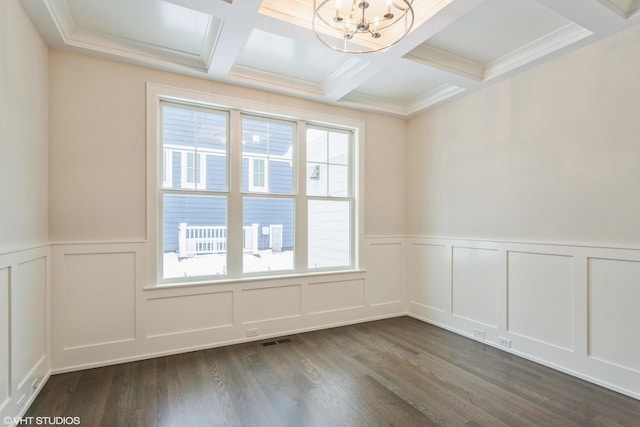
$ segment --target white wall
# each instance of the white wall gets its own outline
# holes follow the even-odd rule
[[[409,310],[415,316],[470,336],[474,329],[485,330],[487,342],[496,345],[500,336],[512,339],[513,351],[640,398],[640,346],[636,327],[640,322],[640,200],[638,196],[640,147],[640,83],[640,28],[634,28],[541,66],[489,88],[416,117],[409,122],[407,199],[408,227],[411,239],[407,249]]]
[[[47,180],[48,162],[47,152],[48,112],[48,79],[47,48],[17,1],[2,1],[0,8],[0,192],[0,254],[48,242],[47,196],[48,190]]]
[[[408,227],[412,234],[434,236],[582,244],[639,245],[640,235],[637,220],[640,216],[640,198],[636,197],[640,174],[637,161],[640,156],[639,134],[640,86],[637,79],[640,72],[640,28],[634,28],[550,62],[489,88],[416,117],[409,122],[408,163]]]
[[[50,234],[53,242],[145,240],[145,191],[145,84],[150,82],[295,109],[316,111],[320,114],[365,121],[365,154],[365,235],[403,235],[405,230],[404,206],[405,200],[403,164],[405,152],[406,124],[404,120],[351,110],[235,86],[177,75],[54,50],[50,54],[51,97],[50,172]]]
[[[50,119],[50,225],[52,244],[51,303],[52,311],[52,364],[55,372],[247,340],[247,330],[257,328],[259,338],[402,314],[405,310],[402,276],[402,255],[405,224],[405,184],[403,170],[406,124],[404,120],[360,112],[269,93],[58,51],[50,51],[51,102]],[[146,86],[148,82],[227,97],[239,98],[280,108],[301,110],[365,123],[364,186],[364,231],[362,264],[367,270],[362,272],[255,280],[171,288],[157,288],[151,283],[150,258],[155,251],[146,234]]]
[[[49,263],[47,199],[48,189],[47,177],[48,171],[47,139],[48,125],[48,50],[19,4],[17,0],[0,1],[0,418],[17,415],[24,410],[48,375],[46,308]]]

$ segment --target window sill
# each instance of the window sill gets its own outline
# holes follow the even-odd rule
[[[199,286],[246,283],[251,282],[259,282],[276,280],[300,278],[319,277],[341,275],[358,275],[366,273],[367,269],[350,269],[348,270],[334,270],[313,272],[297,273],[263,276],[246,276],[233,278],[215,279],[204,280],[195,282],[160,283],[156,285],[149,285],[144,287],[143,290],[162,290],[178,288],[185,288]]]

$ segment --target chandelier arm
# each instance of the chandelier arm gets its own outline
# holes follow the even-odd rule
[[[371,8],[369,4],[379,0],[347,0],[351,5],[346,7],[351,10],[346,14],[341,13],[346,9],[339,7],[339,1],[336,8],[331,7],[336,0],[320,0],[318,3],[314,2],[314,16],[312,22],[312,26],[319,40],[326,46],[338,51],[350,53],[366,53],[384,50],[397,43],[408,34],[414,24],[415,19],[413,7],[413,0],[392,0],[387,3],[387,13],[380,12],[376,5]],[[337,45],[337,40],[343,40]],[[362,13],[357,13],[359,8]]]
[[[405,18],[404,14],[403,16],[400,16],[395,19],[391,21],[386,23],[383,25],[379,27],[379,30],[383,30],[392,26],[396,24]],[[411,24],[408,26],[411,27],[413,23],[413,22],[412,18],[411,20]]]

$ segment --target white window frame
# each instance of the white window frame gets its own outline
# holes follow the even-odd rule
[[[147,242],[151,252],[157,254],[150,257],[150,283],[146,288],[203,284],[223,283],[261,278],[289,276],[293,277],[341,272],[360,272],[363,236],[363,185],[359,172],[363,171],[364,121],[357,120],[289,107],[285,105],[264,104],[253,100],[229,97],[166,86],[153,83],[147,83],[147,223]],[[232,176],[230,171],[241,171],[243,158],[241,134],[241,114],[254,114],[261,111],[269,111],[265,117],[297,122],[296,145],[293,150],[292,157],[294,168],[295,215],[307,218],[307,205],[310,197],[306,195],[306,175],[304,166],[306,161],[306,124],[334,129],[352,130],[353,134],[351,153],[351,188],[353,200],[351,226],[351,264],[343,268],[309,269],[307,263],[307,237],[306,220],[301,228],[297,222],[295,233],[295,270],[288,272],[246,274],[242,272],[242,198],[251,195],[242,192],[241,172],[236,172],[237,176]],[[231,136],[227,149],[228,163],[227,175],[228,191],[228,230],[227,275],[198,277],[196,281],[186,282],[180,279],[163,279],[162,264],[163,247],[162,242],[163,223],[160,184],[162,183],[160,135],[162,131],[161,124],[161,101],[174,102],[229,111],[230,117],[229,125]],[[259,197],[280,197],[272,194],[255,193]]]
[[[201,151],[187,150],[189,151],[181,151],[181,188],[187,189],[206,188],[206,164],[207,154]],[[189,153],[194,155],[194,168],[198,162],[198,170],[197,179],[195,179],[193,183],[188,182],[187,166]]]

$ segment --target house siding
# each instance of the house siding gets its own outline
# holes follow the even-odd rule
[[[168,252],[176,252],[178,248],[178,228],[180,223],[197,226],[226,226],[227,219],[226,196],[192,195],[165,194],[163,199],[164,233],[163,251]],[[293,199],[275,199],[251,197],[251,193],[247,193],[245,199],[243,225],[259,224],[258,250],[269,249],[269,236],[261,233],[263,228],[272,225],[283,225],[283,250],[289,250],[293,248],[294,242],[294,222]],[[278,161],[270,161],[268,170],[270,174],[269,183],[269,189],[271,193],[280,194],[292,194],[292,184],[276,177],[281,176],[292,177],[292,168],[288,162]],[[220,174],[220,169],[224,170],[226,159],[222,156],[206,154],[206,160],[207,170],[206,175],[207,189],[225,189],[225,174]],[[172,158],[172,188],[180,188],[181,180],[181,151],[174,151]],[[246,157],[243,161],[243,187],[248,188],[248,160]]]
[[[184,189],[182,178],[183,157],[189,152],[197,152],[204,156],[205,177],[195,190],[199,189],[222,193],[218,195],[165,194],[163,200],[164,252],[178,252],[178,233],[180,223],[196,226],[227,226],[227,220],[227,139],[227,117],[224,113],[204,111],[177,106],[163,105],[163,149],[171,151],[170,171],[171,181],[166,185],[173,189]],[[246,117],[242,119],[243,126],[241,190],[245,193],[243,217],[243,225],[258,224],[258,250],[270,249],[269,234],[261,232],[268,230],[270,225],[283,225],[282,250],[292,249],[294,244],[294,200],[263,197],[267,194],[293,195],[293,169],[291,160],[294,124],[277,122],[256,118]],[[251,159],[263,159],[267,162],[266,173],[267,187],[264,192],[250,193],[249,181],[250,163]],[[259,193],[262,197],[251,197]]]

